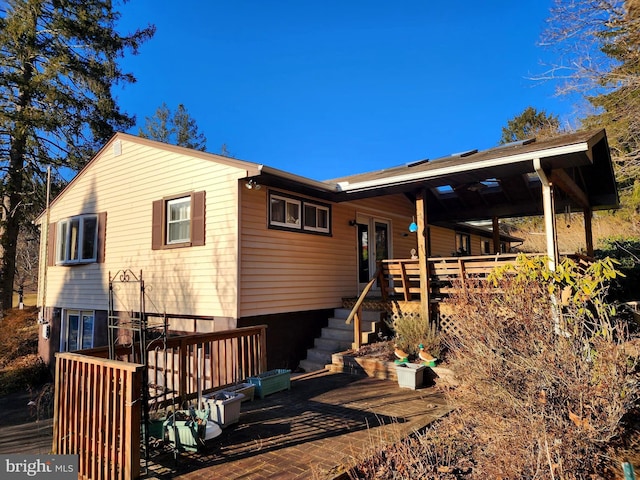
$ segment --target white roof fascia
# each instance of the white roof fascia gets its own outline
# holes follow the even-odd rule
[[[260,173],[268,174],[289,180],[320,190],[331,192],[337,191],[335,185],[324,182],[314,180],[291,173],[264,165],[260,165],[259,169]]]
[[[566,145],[538,151],[529,152],[475,162],[471,165],[465,164],[454,165],[442,168],[372,180],[351,184],[347,182],[341,182],[340,187],[340,191],[348,193],[352,191],[359,191],[366,190],[390,184],[400,184],[420,180],[480,169],[506,165],[529,161],[533,161],[536,158],[543,158],[587,151],[590,148],[587,142],[581,142],[576,144]]]

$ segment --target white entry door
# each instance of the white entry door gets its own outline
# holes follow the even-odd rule
[[[391,234],[390,221],[370,216],[358,215],[356,224],[357,228],[358,268],[358,275],[359,291],[362,291],[376,271],[378,261],[385,259],[389,259],[391,255]],[[376,290],[380,291],[376,284]]]

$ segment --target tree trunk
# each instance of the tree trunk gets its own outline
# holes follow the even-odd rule
[[[0,233],[0,249],[2,253],[2,259],[0,267],[0,310],[5,311],[13,307],[13,287],[16,270],[16,260],[17,242],[23,215],[22,199],[24,183],[24,175],[23,171],[24,163],[23,159],[26,142],[25,136],[19,133],[13,137],[10,152],[10,162],[6,178],[6,188],[7,194],[4,201],[5,217]]]

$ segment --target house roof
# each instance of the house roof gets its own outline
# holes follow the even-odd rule
[[[310,184],[305,183],[304,179],[290,175],[279,179],[278,173],[265,167],[261,169],[260,182],[322,196],[333,201],[343,201],[395,193],[404,193],[411,197],[423,190],[427,192],[427,212],[430,223],[467,221],[501,217],[543,215],[540,179],[536,172],[534,159],[538,159],[545,174],[555,186],[555,201],[557,213],[568,210],[581,211],[586,208],[597,210],[617,208],[619,204],[617,190],[605,130],[566,134],[542,142],[532,139],[481,151],[469,151],[433,160],[422,160],[386,169]]]
[[[245,171],[247,179],[252,178],[261,184],[277,187],[337,202],[402,193],[413,199],[420,191],[426,191],[427,215],[431,224],[543,214],[540,179],[535,172],[534,159],[538,159],[547,177],[558,187],[555,194],[556,210],[562,212],[571,209],[581,212],[585,207],[595,210],[618,208],[618,195],[605,130],[564,135],[544,141],[529,140],[481,151],[470,151],[433,160],[421,160],[390,168],[326,181],[317,181],[264,165],[162,143],[118,132],[101,150],[112,148],[117,140],[125,140],[216,162],[235,166]],[[63,193],[74,184],[100,155],[100,153],[64,188]]]

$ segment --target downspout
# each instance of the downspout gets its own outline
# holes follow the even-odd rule
[[[555,221],[552,185],[541,166],[540,158],[533,158],[533,165],[542,185],[542,192],[546,239],[547,253],[550,271],[555,271],[556,264],[558,260],[556,236],[556,225]]]
[[[41,307],[39,313],[39,323],[48,323],[46,315],[47,283],[48,264],[49,260],[48,256],[49,254],[50,204],[51,167],[47,165],[46,203],[46,209],[44,235],[44,252],[40,252],[44,258],[42,273],[42,290]]]

